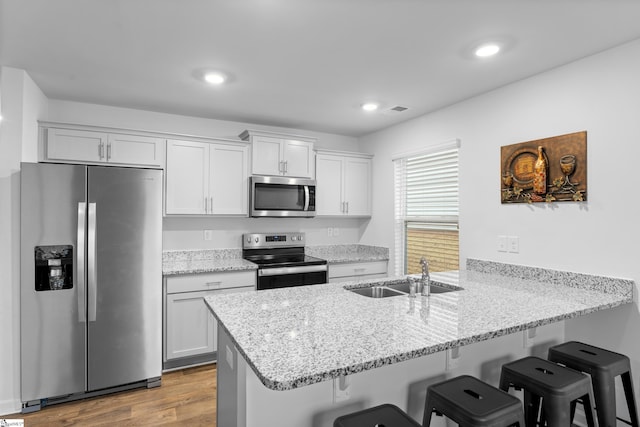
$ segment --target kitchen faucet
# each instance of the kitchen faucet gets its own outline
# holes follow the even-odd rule
[[[424,296],[430,296],[430,278],[428,261],[424,256],[420,260],[420,264],[422,268],[421,287],[421,294]]]

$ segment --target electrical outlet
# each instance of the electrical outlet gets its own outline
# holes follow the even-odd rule
[[[517,236],[508,236],[507,239],[508,248],[508,252],[513,253],[519,253],[519,237]]]
[[[534,345],[534,341],[537,334],[537,331],[535,327],[531,328],[523,331],[523,348],[529,348],[533,346]]]
[[[207,241],[211,241],[213,236],[213,231],[211,230],[204,230],[204,240]]]
[[[340,235],[340,229],[338,228],[334,228],[333,231],[333,236],[336,237]]]
[[[340,377],[334,378],[333,383],[333,399],[334,403],[341,402],[350,399],[350,391],[351,379],[347,376],[341,375]]]
[[[460,347],[454,347],[446,351],[446,370],[451,370],[459,368],[461,358]]]
[[[328,237],[332,237],[333,235],[333,228],[329,227],[328,229],[327,227],[327,235]]]
[[[500,252],[507,252],[507,236],[503,235],[499,235],[497,238],[497,251]]]

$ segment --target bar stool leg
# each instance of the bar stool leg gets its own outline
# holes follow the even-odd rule
[[[583,404],[583,408],[586,416],[587,422],[588,427],[595,427],[594,410],[594,405],[589,394],[582,397]],[[571,420],[572,422],[575,410],[575,406],[574,405],[573,412],[571,415]]]
[[[597,410],[597,415],[599,427],[616,427],[616,419],[615,386],[614,379],[607,375],[601,375],[596,372],[592,374],[592,379],[594,388],[595,406]]]
[[[621,378],[623,385],[629,413],[631,422],[633,427],[640,427],[639,424],[637,409],[635,403],[634,395],[633,386],[632,380],[630,372],[625,373],[621,374]]]
[[[525,390],[524,393],[524,411],[525,421],[527,426],[535,426],[537,422],[540,405],[540,397],[537,396]]]
[[[433,404],[429,398],[430,397],[427,397],[424,411],[423,416],[423,421],[422,426],[425,427],[429,427],[431,422],[432,414]]]

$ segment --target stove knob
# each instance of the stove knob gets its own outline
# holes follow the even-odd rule
[[[247,237],[247,243],[251,243],[251,237],[249,237],[251,236]]]
[[[259,241],[259,237],[255,237],[255,243],[258,243]]]

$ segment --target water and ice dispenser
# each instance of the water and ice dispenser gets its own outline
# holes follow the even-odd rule
[[[34,251],[35,263],[35,291],[43,291],[69,289],[73,287],[73,247],[70,245],[57,245],[53,246],[36,246]]]

